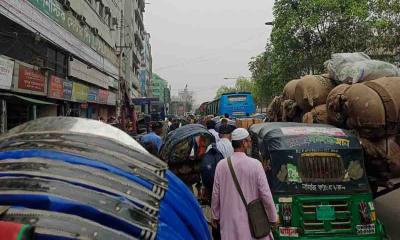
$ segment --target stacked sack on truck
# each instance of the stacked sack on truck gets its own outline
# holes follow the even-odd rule
[[[267,111],[272,113],[269,114],[275,117],[271,119],[271,122],[281,121],[288,122],[296,122],[317,123],[327,123],[326,98],[330,91],[335,87],[335,83],[325,75],[307,75],[297,79],[289,81],[286,85],[281,96],[275,97]]]
[[[328,122],[334,125],[345,128],[355,130],[358,134],[366,152],[368,166],[371,170],[369,174],[380,179],[387,180],[391,178],[400,176],[400,148],[398,136],[399,132],[400,108],[400,73],[397,67],[389,63],[372,59],[364,53],[340,53],[332,55],[332,59],[325,63],[329,76],[340,84],[330,92],[327,98],[327,108]]]
[[[279,121],[313,123],[328,123],[342,128],[354,130],[359,135],[367,154],[367,161],[370,168],[379,171],[371,171],[377,173],[376,178],[387,179],[400,176],[400,139],[397,137],[399,133],[400,113],[400,72],[397,67],[389,63],[372,59],[364,53],[338,53],[332,55],[331,59],[324,63],[328,74],[320,75],[308,75],[288,82],[281,96],[276,97],[271,106],[270,111],[276,111],[278,103],[281,109],[275,113],[270,113]]]

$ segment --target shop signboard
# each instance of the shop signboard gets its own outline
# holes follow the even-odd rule
[[[108,98],[109,92],[107,90],[99,89],[98,94],[98,101],[96,101],[100,104],[107,104],[108,100]]]
[[[88,91],[89,87],[83,84],[74,82],[73,83],[72,100],[80,102],[86,102],[88,99]]]
[[[77,38],[93,49],[98,53],[107,58],[112,62],[117,61],[116,56],[112,48],[105,43],[98,35],[94,34],[90,28],[85,26],[86,25],[81,23],[85,20],[81,19],[79,20],[76,16],[72,11],[65,11],[60,1],[56,0],[27,0],[40,11],[46,15],[65,29],[71,33]]]
[[[15,75],[17,82],[16,86],[15,86],[17,91],[33,94],[44,95],[46,95],[46,84],[45,75],[39,70],[19,64],[19,67],[18,74]]]
[[[66,100],[71,100],[72,98],[73,82],[69,80],[65,79],[63,82],[63,98]]]
[[[8,59],[4,57],[0,56],[0,88],[3,89],[10,89],[11,87],[13,74],[14,66],[14,61]]]
[[[89,87],[87,100],[90,102],[97,102],[98,96],[98,89],[94,87]]]
[[[116,94],[112,92],[109,92],[107,103],[109,105],[111,105],[115,106],[116,104]]]
[[[49,80],[48,97],[51,98],[59,99],[63,99],[64,92],[63,89],[63,79],[53,75],[51,75]]]

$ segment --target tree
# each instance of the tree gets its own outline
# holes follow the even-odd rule
[[[242,77],[237,78],[234,87],[222,86],[219,88],[218,89],[216,93],[215,99],[219,98],[222,94],[234,92],[253,92],[254,90],[254,82],[253,82],[245,77],[241,76]]]
[[[217,99],[222,95],[226,93],[235,92],[236,90],[235,88],[226,86],[221,86],[221,87],[217,89],[216,95],[214,99]]]
[[[280,92],[286,83],[291,80],[307,74],[320,74],[324,72],[324,62],[330,58],[332,53],[343,52],[366,52],[374,57],[392,62],[400,61],[399,53],[400,39],[400,0],[276,0],[274,6],[274,22],[270,40],[267,44],[265,52],[252,59],[249,66],[256,88],[257,95],[262,96],[263,101],[267,101]]]

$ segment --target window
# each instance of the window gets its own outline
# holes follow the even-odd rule
[[[100,2],[99,7],[99,14],[102,19],[104,16],[104,4]]]
[[[48,47],[47,50],[47,57],[46,64],[47,68],[49,68],[51,74],[64,78],[66,76],[67,72],[66,56],[65,53],[58,51],[52,47]]]
[[[53,73],[56,69],[56,51],[52,48],[48,47],[47,50],[47,59],[46,64],[47,68],[49,68]]]
[[[66,55],[64,53],[58,52],[57,53],[56,70],[56,75],[59,76],[64,77],[66,74]]]

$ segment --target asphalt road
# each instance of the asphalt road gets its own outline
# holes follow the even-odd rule
[[[391,239],[392,240],[400,240],[400,189],[399,189],[380,197],[375,200],[375,207],[377,211],[378,217],[384,224],[387,232]]]

